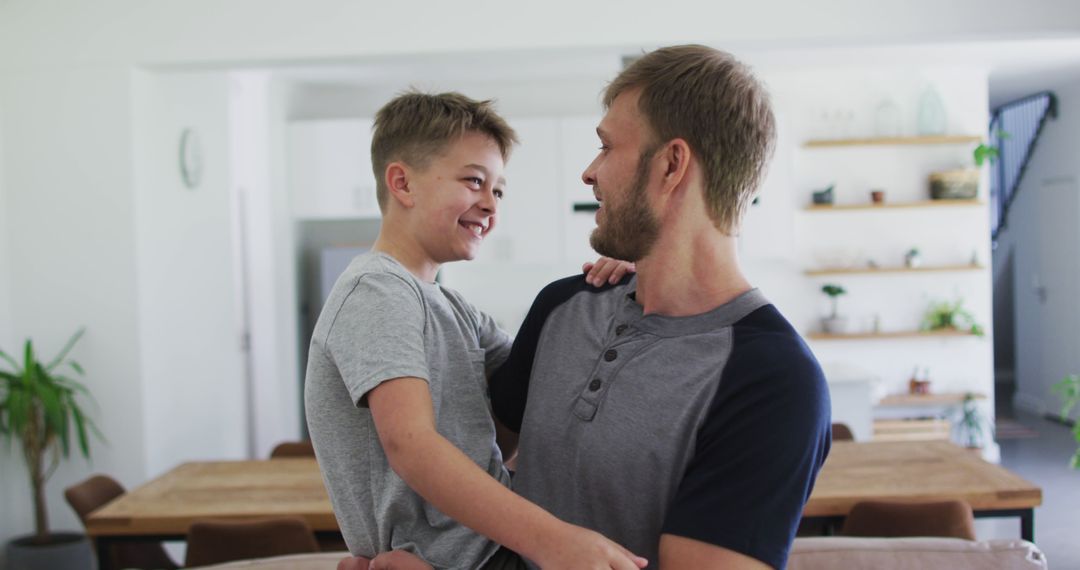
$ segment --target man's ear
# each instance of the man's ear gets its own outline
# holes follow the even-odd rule
[[[685,139],[677,138],[667,142],[661,150],[661,169],[663,184],[662,192],[666,194],[672,192],[681,186],[687,180],[691,157],[691,150]]]
[[[384,173],[386,186],[391,199],[396,201],[406,208],[411,208],[415,202],[415,197],[409,185],[411,175],[411,171],[408,166],[400,162],[392,162],[387,165]]]

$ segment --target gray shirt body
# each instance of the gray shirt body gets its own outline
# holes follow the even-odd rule
[[[577,276],[553,283],[540,293],[517,336],[511,356],[492,380],[491,392],[495,413],[511,430],[520,427],[521,437],[515,491],[567,522],[594,529],[657,565],[661,535],[668,534],[690,538],[751,556],[782,569],[804,505],[828,449],[830,427],[828,389],[815,358],[792,327],[756,288],[709,312],[680,318],[645,313],[634,297],[635,279],[596,291]]]
[[[493,320],[462,299],[456,292],[417,279],[389,255],[371,252],[357,257],[337,281],[321,313],[311,341],[305,387],[305,406],[310,434],[334,511],[351,554],[367,556],[399,548],[416,554],[438,568],[479,568],[499,546],[444,515],[418,495],[391,469],[366,402],[366,394],[382,382],[401,377],[417,377],[429,382],[437,431],[497,480],[509,487],[509,477],[495,441],[495,427],[488,408],[486,375],[507,358],[511,339],[495,325]]]

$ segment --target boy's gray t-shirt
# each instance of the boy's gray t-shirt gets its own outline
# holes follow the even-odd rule
[[[389,255],[373,252],[356,257],[337,281],[319,317],[310,346],[305,388],[307,423],[330,499],[350,553],[369,557],[393,549],[411,551],[438,568],[478,568],[499,546],[446,516],[418,496],[390,467],[366,403],[366,394],[382,382],[401,377],[415,377],[427,380],[431,392],[437,431],[496,479],[508,487],[510,480],[495,440],[495,427],[489,411],[486,376],[507,358],[512,340],[487,315],[477,310],[456,292],[416,278]]]

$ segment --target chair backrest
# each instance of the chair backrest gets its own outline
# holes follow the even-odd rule
[[[855,504],[846,518],[841,534],[845,536],[866,537],[940,537],[976,540],[973,511],[965,501],[953,500],[939,502],[909,503],[878,501],[866,501]]]
[[[305,440],[294,442],[285,442],[278,444],[271,452],[270,459],[301,457],[315,457],[313,446],[310,440]]]
[[[116,480],[104,475],[95,475],[79,483],[66,489],[64,495],[70,506],[74,509],[84,526],[90,513],[125,493],[125,489]]]
[[[313,531],[305,520],[293,517],[242,521],[196,521],[189,527],[185,566],[203,566],[239,560],[318,552],[319,550]]]
[[[67,489],[64,493],[65,499],[77,514],[85,527],[87,518],[93,512],[125,493],[125,489],[119,482],[105,475],[95,475]],[[109,566],[99,570],[126,569],[130,568],[173,570],[179,567],[168,555],[160,543],[118,543],[110,545],[110,551],[107,557]]]
[[[849,427],[843,423],[832,423],[832,439],[835,441],[853,441],[854,439],[853,433]]]

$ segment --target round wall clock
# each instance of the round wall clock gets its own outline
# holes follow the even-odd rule
[[[183,129],[180,139],[179,152],[179,161],[181,177],[185,186],[190,189],[194,189],[198,187],[201,181],[203,168],[201,143],[197,132],[191,128]]]

